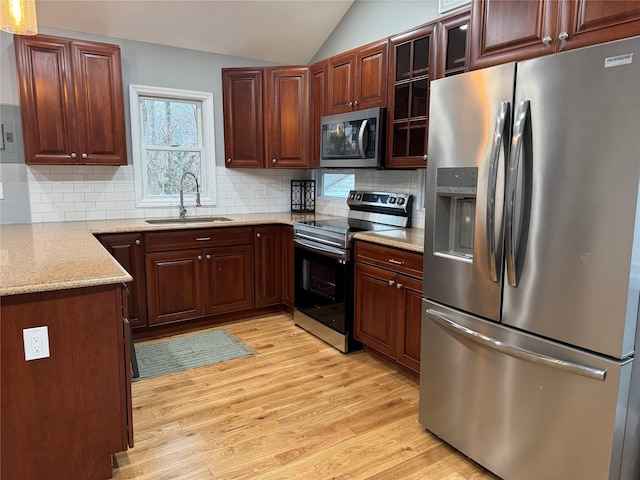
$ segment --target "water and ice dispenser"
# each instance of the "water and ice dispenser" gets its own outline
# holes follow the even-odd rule
[[[473,261],[476,199],[478,171],[477,167],[459,167],[457,168],[438,168],[437,172],[435,225],[434,254],[453,258],[465,261]]]

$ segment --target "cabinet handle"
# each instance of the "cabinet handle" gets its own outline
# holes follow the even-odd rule
[[[88,154],[86,153],[82,153],[82,157],[83,159],[87,159],[88,158]]]
[[[135,241],[135,245],[139,245],[137,246],[141,245],[141,241],[139,239]]]
[[[257,233],[256,236],[257,238],[261,238],[262,234],[261,236],[261,233]]]
[[[426,163],[427,159],[427,154],[424,154],[423,157],[423,159]]]
[[[548,36],[544,36],[542,40],[542,43],[548,46],[550,45],[552,41],[552,37],[547,35]]]
[[[397,265],[404,265],[404,263],[406,262],[393,259],[389,259],[388,262]]]
[[[207,254],[206,257],[207,260],[209,260],[213,257],[209,254]]]
[[[272,160],[272,164],[276,164],[277,162],[277,161],[274,157]]]
[[[561,32],[559,35],[559,40],[564,41],[568,39],[569,37],[568,33],[566,32]]]
[[[77,158],[77,154],[76,153],[72,153],[71,152],[70,157],[73,159]]]
[[[212,239],[208,236],[206,237],[200,237],[196,238],[196,241],[208,241]]]
[[[389,280],[388,283],[389,286],[393,286],[395,283],[395,281],[393,280]]]
[[[398,284],[397,282],[396,287],[399,291],[403,286],[403,284],[399,283]]]
[[[201,261],[203,259],[202,255],[198,255],[197,258],[197,260]]]

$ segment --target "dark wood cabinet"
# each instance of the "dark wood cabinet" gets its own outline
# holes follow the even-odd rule
[[[389,89],[387,120],[387,155],[385,165],[387,169],[402,168],[425,168],[427,163],[430,82],[435,79],[462,73],[468,69],[468,45],[469,11],[466,10],[390,38],[390,78],[392,83]]]
[[[326,60],[315,64],[310,67],[310,98],[309,105],[310,127],[310,139],[309,168],[319,168],[320,164],[320,143],[321,117],[325,115],[327,98],[327,76],[328,62]]]
[[[145,251],[148,322],[150,326],[201,318],[208,315],[215,315],[251,309],[254,305],[254,282],[253,229],[244,227],[230,228],[200,229],[145,233]]]
[[[277,304],[282,303],[282,227],[278,225],[274,226],[263,226],[255,228],[255,239],[254,243],[255,257],[255,307],[264,307]]]
[[[292,226],[284,226],[282,229],[282,289],[283,303],[292,308],[294,307],[295,286],[294,265],[294,245],[293,241],[294,237]]]
[[[112,455],[133,446],[129,364],[126,364],[128,329],[123,321],[121,284],[117,284],[1,297],[0,314],[1,366],[0,453],[0,477],[8,479],[32,479],[41,478],[101,480],[112,477]],[[47,326],[50,357],[25,362],[23,329]]]
[[[225,147],[225,164],[229,167],[258,168],[264,167],[264,130],[263,107],[263,68],[231,68],[222,70],[223,84],[224,137]]]
[[[15,35],[14,39],[24,142],[25,160],[27,164],[86,164],[127,165],[127,158],[120,48],[116,45],[70,39],[45,35],[27,36]]]
[[[521,60],[637,35],[640,35],[640,1],[574,0],[540,0],[536,1],[516,0],[511,1],[497,0],[477,0],[472,3],[471,14],[472,39],[471,44],[470,67],[476,69],[507,62]]]
[[[327,115],[349,112],[355,110],[386,106],[387,97],[388,57],[388,40],[376,42],[328,59],[327,92],[328,96],[327,109]]]
[[[266,69],[267,79],[266,85],[265,136],[266,163],[268,167],[291,168],[305,168],[309,166],[309,71],[309,67],[270,67]]]
[[[393,248],[357,241],[356,246],[355,283],[355,337],[365,345],[365,349],[369,348],[407,369],[414,377],[420,373],[420,343],[422,288],[422,255]]]
[[[140,233],[124,233],[120,234],[114,234],[100,235],[98,239],[127,272],[133,277],[133,281],[127,283],[127,290],[128,318],[132,328],[142,327],[147,326],[146,297],[145,265],[144,250],[144,234]]]

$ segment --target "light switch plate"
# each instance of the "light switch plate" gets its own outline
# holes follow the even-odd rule
[[[26,361],[50,357],[49,345],[48,330],[47,325],[46,326],[38,327],[23,329],[23,333],[25,356]]]

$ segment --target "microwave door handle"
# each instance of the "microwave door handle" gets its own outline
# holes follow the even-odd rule
[[[358,143],[362,158],[366,160],[366,153],[364,147],[364,136],[365,130],[369,120],[365,119],[362,123],[359,130],[358,139]]]
[[[500,103],[499,110],[496,117],[496,122],[493,141],[490,156],[490,161],[488,187],[487,214],[486,230],[490,281],[498,282],[496,236],[495,232],[496,212],[496,195],[500,152],[508,137],[505,134],[505,126],[509,125],[510,109],[510,102],[504,101]]]
[[[507,275],[507,279],[510,286],[517,287],[518,279],[516,268],[515,221],[514,221],[518,174],[522,152],[527,117],[529,112],[530,104],[529,100],[524,100],[519,103],[517,114],[514,119],[514,132],[511,144],[511,149],[508,169],[509,173],[507,181],[506,207],[505,222],[505,242]]]

